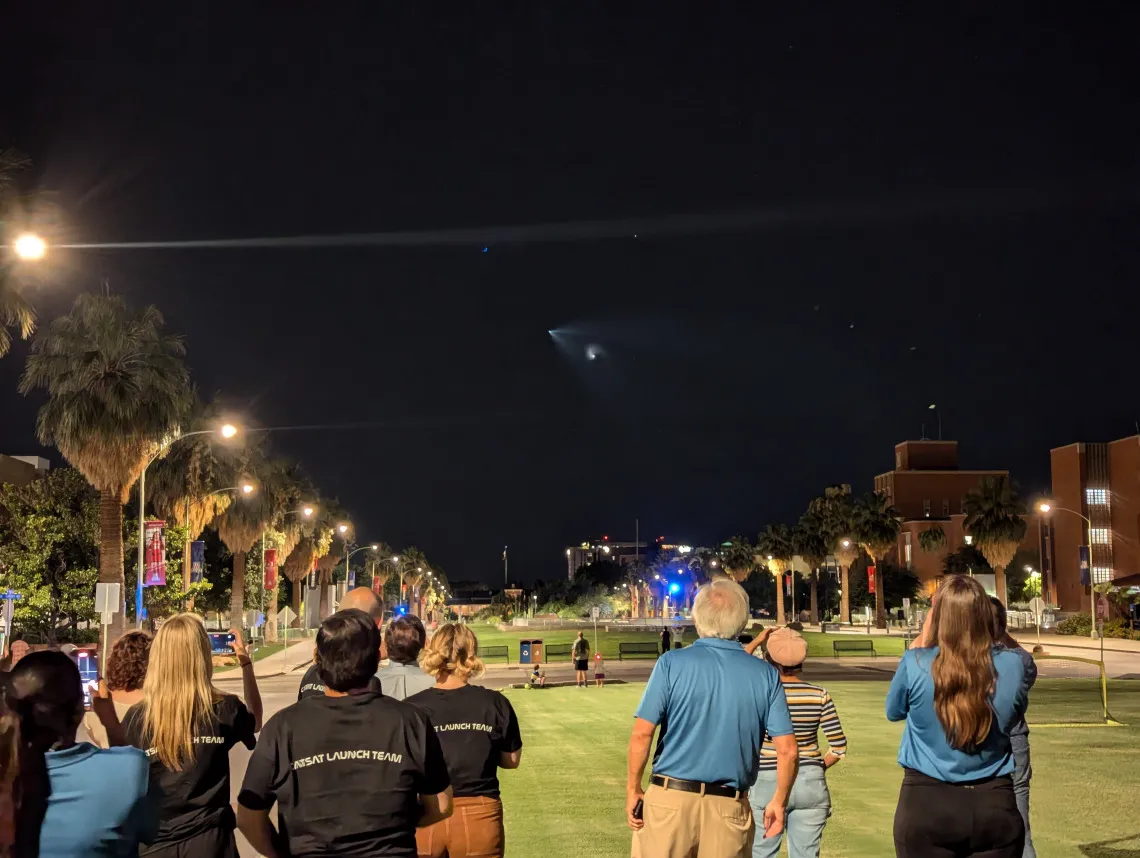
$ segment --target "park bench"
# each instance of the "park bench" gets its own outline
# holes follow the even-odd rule
[[[838,657],[843,653],[853,653],[857,654],[869,652],[872,656],[877,657],[877,653],[874,648],[873,642],[870,638],[864,639],[855,638],[850,640],[839,640],[833,641],[833,647],[834,657]]]
[[[648,657],[657,658],[659,654],[659,645],[655,642],[623,642],[618,645],[619,662],[626,657]]]
[[[545,659],[548,663],[556,657],[563,657],[570,658],[573,644],[553,644],[545,648]]]
[[[842,624],[833,622],[824,622],[820,624],[822,633],[835,632],[839,632],[842,628]]]
[[[501,657],[505,659],[506,663],[510,665],[509,648],[507,645],[498,645],[496,646],[490,646],[481,648],[480,653],[481,658],[485,661],[489,659]]]

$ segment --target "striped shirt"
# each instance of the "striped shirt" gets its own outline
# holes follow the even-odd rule
[[[839,757],[846,755],[847,743],[835,706],[829,694],[824,688],[804,682],[790,681],[783,684],[799,750],[799,765],[823,766],[823,755],[818,740],[818,733],[822,728],[828,744],[828,752]],[[759,771],[775,771],[777,763],[776,749],[770,736],[765,733],[759,767]]]

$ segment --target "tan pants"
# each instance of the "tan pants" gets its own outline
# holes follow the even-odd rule
[[[634,833],[631,854],[632,858],[750,858],[754,837],[753,815],[746,794],[738,799],[708,796],[650,786],[644,797],[643,812],[644,828]]]
[[[451,817],[426,828],[416,830],[418,858],[503,858],[505,847],[502,801],[485,797],[460,797],[454,799],[454,811]]]

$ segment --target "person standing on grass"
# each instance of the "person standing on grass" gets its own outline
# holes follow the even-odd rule
[[[590,646],[582,631],[579,631],[572,648],[572,659],[576,673],[576,688],[587,688],[587,676],[589,665]]]
[[[436,681],[434,688],[416,694],[407,701],[426,712],[437,734],[454,792],[453,817],[417,831],[416,839],[420,858],[502,858],[506,847],[497,769],[518,769],[521,760],[522,744],[518,720],[508,699],[498,691],[468,684],[470,679],[482,676],[485,667],[478,657],[478,642],[473,632],[465,626],[446,624],[439,628],[421,654],[421,665]]]
[[[1013,783],[1017,805],[1025,826],[1025,842],[1022,858],[1036,858],[1036,852],[1032,842],[1030,820],[1030,783],[1032,776],[1029,742],[1029,730],[1023,710],[1010,728],[1010,738],[1015,764]],[[1028,694],[1037,680],[1037,669],[1033,656],[1008,634],[1006,608],[996,597],[990,597],[994,626],[994,639],[996,646],[1015,653],[1022,663],[1024,674],[1024,690],[1028,706]]]
[[[894,821],[896,858],[1022,858],[1026,830],[1017,806],[1012,777],[1015,767],[1009,731],[1026,706],[1024,669],[1018,655],[994,646],[992,608],[983,586],[971,576],[950,575],[936,596],[928,621],[931,646],[910,649],[903,656],[891,682],[886,701],[887,720],[905,722],[898,760],[905,770]]]
[[[751,858],[754,836],[776,837],[782,832],[798,754],[788,704],[777,673],[771,665],[746,653],[737,639],[748,621],[749,600],[742,587],[729,579],[718,579],[698,590],[691,613],[700,639],[688,648],[664,653],[654,668],[636,713],[628,751],[627,820],[633,831],[632,858],[688,858],[695,855],[723,858]],[[776,759],[776,776],[771,798],[755,824],[747,793],[756,780],[765,735],[770,736]],[[649,789],[643,792],[642,780],[654,734],[660,727]]]
[[[417,661],[426,642],[426,631],[420,619],[411,614],[394,619],[384,632],[383,647],[390,663],[377,672],[383,694],[401,701],[435,685],[434,679],[423,671]]]
[[[241,671],[245,703],[235,695],[223,693],[212,685],[213,659],[210,641],[200,616],[184,613],[166,620],[151,642],[142,702],[129,709],[123,727],[130,744],[145,751],[150,764],[150,785],[159,797],[159,831],[149,846],[139,850],[140,857],[185,858],[202,855],[237,858],[234,812],[231,805],[230,750],[239,743],[252,750],[261,727],[262,705],[253,668],[239,629],[233,629],[235,654]]]
[[[594,671],[594,675],[596,687],[600,688],[604,687],[605,677],[605,673],[604,660],[601,653],[599,652],[595,654]]]
[[[779,671],[798,745],[799,765],[788,803],[786,830],[789,858],[818,858],[823,831],[831,812],[831,802],[825,772],[846,755],[847,743],[834,703],[824,688],[804,682],[800,676],[807,654],[807,644],[801,634],[789,628],[766,629],[744,648],[750,654],[764,644],[766,660]],[[766,735],[762,750],[758,777],[749,797],[754,814],[759,814],[773,795],[776,783],[777,752],[771,738]],[[775,858],[779,853],[781,836],[755,839],[752,858]],[[822,752],[817,739],[821,729],[829,743],[827,753]]]
[[[671,632],[667,625],[662,628],[660,636],[661,646],[661,654],[663,655],[671,650]]]
[[[141,631],[132,631],[123,635],[114,645],[108,657],[105,682],[117,717],[120,723],[124,721],[129,710],[143,699],[143,687],[147,671],[151,639],[149,634]],[[98,747],[107,748],[111,746],[107,731],[98,714],[93,711],[84,715],[82,726],[91,742]]]
[[[338,608],[340,610],[355,609],[362,610],[373,618],[378,628],[382,626],[383,614],[383,602],[370,587],[356,587],[346,593]],[[306,671],[301,681],[298,691],[298,701],[312,697],[322,697],[325,689],[320,680],[315,658],[313,663]],[[382,644],[380,659],[385,658]]]
[[[379,664],[380,634],[371,616],[357,609],[336,612],[322,623],[316,638],[316,658],[326,695],[304,699],[276,713],[267,724],[250,759],[238,799],[238,823],[255,852],[267,858],[314,856],[392,856],[414,858],[417,854],[415,831],[451,816],[452,788],[440,745],[428,716],[415,706],[382,695],[373,680]],[[278,829],[269,818],[276,803]]]

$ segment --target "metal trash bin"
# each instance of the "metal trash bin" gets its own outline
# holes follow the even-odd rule
[[[542,639],[532,639],[530,643],[531,645],[530,655],[531,655],[531,664],[542,664],[544,660],[544,644]]]
[[[520,640],[520,647],[519,664],[532,664],[532,640]]]

